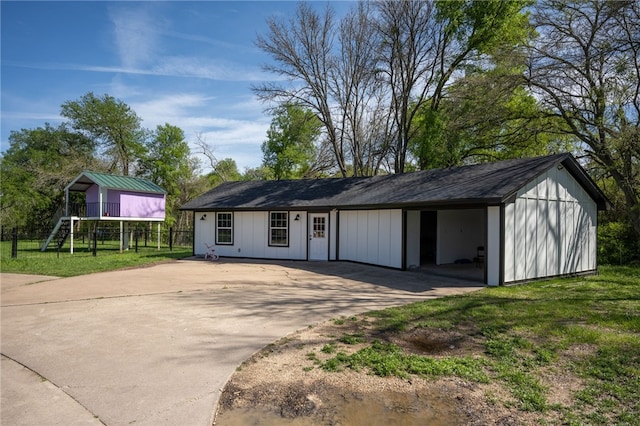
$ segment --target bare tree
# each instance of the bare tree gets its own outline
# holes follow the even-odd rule
[[[300,3],[295,16],[287,21],[272,17],[268,19],[269,33],[265,36],[259,36],[256,43],[258,47],[271,56],[275,63],[263,66],[266,70],[287,79],[289,84],[270,83],[254,86],[253,90],[262,101],[269,102],[296,104],[309,108],[315,113],[323,124],[327,138],[333,149],[337,168],[343,176],[348,175],[344,145],[334,121],[331,105],[331,88],[328,80],[335,60],[333,56],[335,29],[333,11],[328,5],[323,14],[317,13],[308,3]]]
[[[529,84],[551,114],[562,119],[568,127],[568,133],[581,141],[586,154],[612,178],[624,195],[625,207],[640,242],[640,99],[640,71],[638,55],[640,48],[640,7],[637,1],[612,1],[598,0],[584,1],[546,0],[535,9],[534,21],[541,36],[531,47],[532,57],[528,77]]]
[[[196,140],[194,143],[198,149],[194,152],[197,154],[203,155],[207,160],[209,164],[207,165],[214,171],[219,161],[214,153],[215,149],[212,145],[208,143],[202,133],[196,133]]]
[[[361,2],[341,20],[339,37],[340,53],[332,68],[332,74],[329,80],[332,90],[332,95],[337,103],[336,114],[339,122],[340,139],[347,141],[354,174],[360,176],[376,174],[382,161],[389,149],[388,141],[378,135],[381,129],[380,122],[388,123],[388,109],[382,106],[386,103],[384,98],[386,89],[376,76],[376,54],[379,44],[379,35],[372,20],[370,3]]]
[[[379,72],[390,89],[390,108],[396,129],[396,141],[393,148],[394,158],[394,168],[396,173],[404,173],[408,148],[412,133],[412,122],[415,115],[427,99],[428,93],[436,79],[438,52],[442,39],[436,20],[434,2],[428,1],[385,0],[377,3],[379,15],[378,22],[378,31],[381,37],[379,52]]]
[[[416,133],[414,119],[424,106],[437,110],[450,82],[456,79],[470,62],[481,66],[484,52],[501,43],[513,43],[523,31],[518,27],[524,0],[505,1],[491,0],[480,2],[421,0],[382,0],[376,3],[360,2],[341,21],[337,31],[330,7],[321,15],[304,2],[299,6],[296,16],[288,20],[269,19],[269,34],[258,38],[257,45],[272,57],[274,63],[264,68],[284,78],[287,82],[264,84],[253,88],[261,100],[278,104],[295,103],[311,109],[320,118],[341,174],[346,177],[349,164],[354,175],[374,174],[393,157],[391,169],[397,173],[405,172],[409,146]]]

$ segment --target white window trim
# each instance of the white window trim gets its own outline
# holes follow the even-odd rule
[[[233,212],[216,212],[215,216],[216,236],[216,245],[233,245],[234,235],[234,216]],[[231,215],[231,227],[219,227],[219,215]],[[219,229],[225,230],[229,228],[231,236],[231,242],[221,242],[219,236]]]
[[[269,214],[268,238],[269,246],[278,247],[289,247],[289,230],[290,216],[288,211],[270,211]],[[286,234],[286,243],[274,243],[272,237],[272,230],[275,229],[285,230]],[[282,227],[272,227],[272,221],[273,223],[272,216],[274,214],[285,214],[286,222],[286,226]]]

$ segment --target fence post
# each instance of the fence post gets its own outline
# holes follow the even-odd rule
[[[16,257],[17,259],[18,240],[18,236],[17,227],[13,227],[12,230],[12,242],[11,257],[15,259]]]
[[[92,254],[95,258],[97,255],[97,231],[94,231],[93,234],[93,249]]]
[[[172,251],[173,245],[173,229],[171,226],[169,229],[169,247],[170,251]]]

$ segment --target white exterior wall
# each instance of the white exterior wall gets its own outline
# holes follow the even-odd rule
[[[397,268],[402,268],[402,210],[388,210],[340,211],[339,239],[339,259]]]
[[[241,257],[275,259],[307,260],[307,213],[303,211],[290,211],[289,216],[289,247],[283,247],[269,246],[269,212],[262,211],[258,212],[233,212],[233,245],[215,245],[216,254],[226,257]],[[194,250],[196,255],[203,255],[206,251],[205,243],[211,245],[215,243],[215,212],[197,212],[195,218],[195,229]],[[206,220],[199,220],[203,213],[207,215]],[[294,220],[297,214],[301,215],[299,221]]]
[[[487,285],[492,286],[498,286],[500,283],[500,249],[501,239],[500,226],[501,222],[500,213],[500,206],[487,206],[487,244],[485,252],[485,261],[486,269]]]
[[[450,264],[459,259],[465,259],[472,260],[477,254],[477,246],[484,246],[485,236],[485,225],[484,210],[476,209],[468,210],[439,210],[437,213],[437,237],[436,264]]]
[[[329,214],[329,260],[337,260],[337,243],[336,245],[337,238],[337,234],[338,214],[336,210],[332,210]]]
[[[595,202],[575,179],[564,169],[553,168],[518,191],[516,201],[505,206],[505,244],[504,281],[509,282],[596,270],[596,241],[597,207]]]

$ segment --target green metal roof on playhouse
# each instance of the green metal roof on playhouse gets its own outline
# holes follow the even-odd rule
[[[75,192],[84,192],[90,187],[95,184],[101,187],[114,190],[129,191],[147,193],[153,193],[166,194],[165,190],[151,181],[138,177],[124,176],[120,176],[97,172],[84,171],[69,184],[64,190]]]

